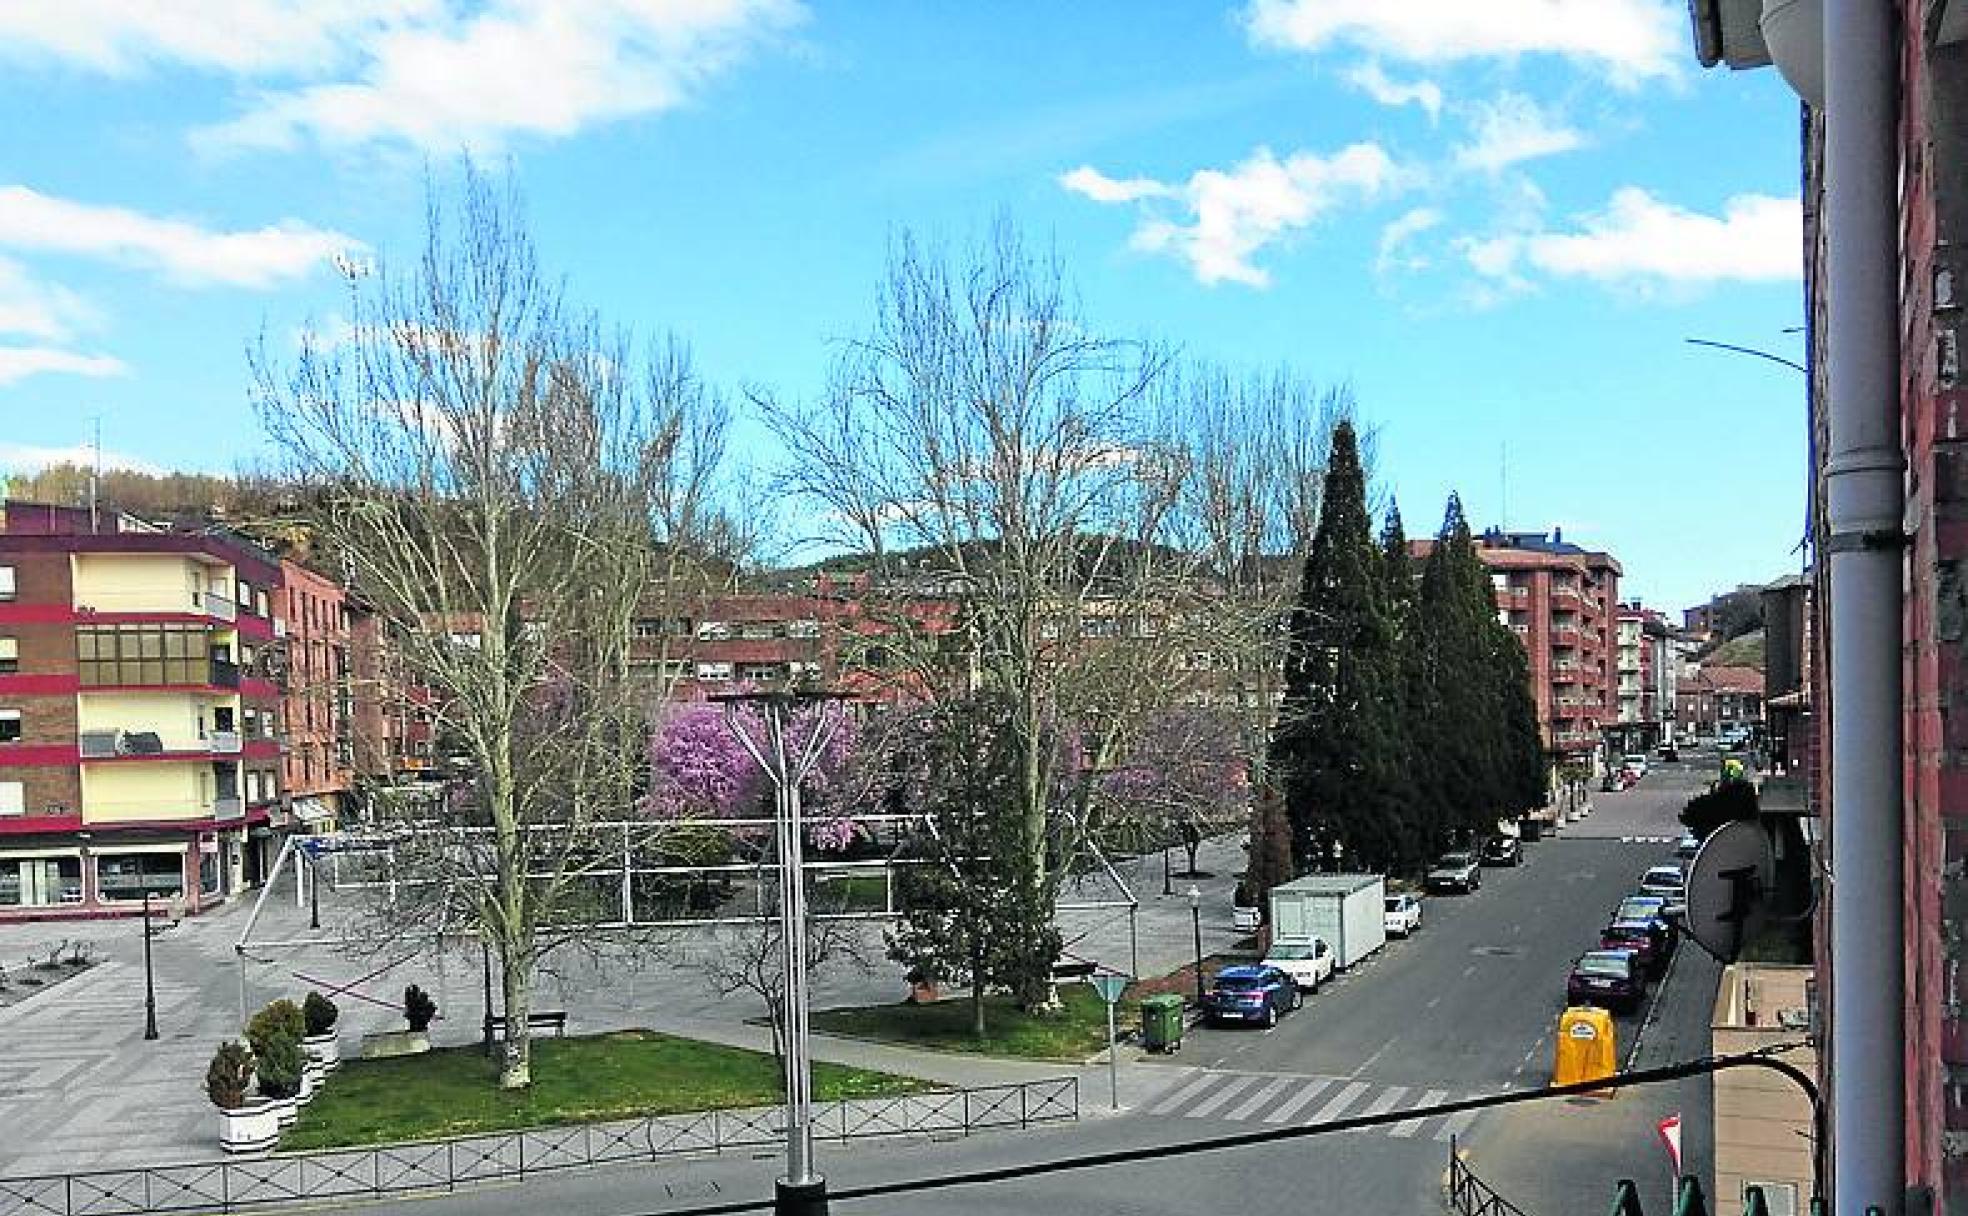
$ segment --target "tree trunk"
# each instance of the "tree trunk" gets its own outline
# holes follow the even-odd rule
[[[972,1017],[972,1031],[975,1038],[981,1041],[986,1037],[985,999],[985,985],[981,976],[973,979],[971,995]]]
[[[532,981],[529,951],[510,950],[501,954],[506,1034],[502,1052],[499,1085],[502,1090],[524,1089],[530,1087],[530,1031],[527,1023],[531,1007]]]

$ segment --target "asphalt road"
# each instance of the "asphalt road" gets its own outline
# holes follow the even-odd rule
[[[1202,1029],[1167,1063],[1132,1066],[1167,1069],[1169,1082],[1127,1114],[1065,1127],[944,1142],[910,1141],[821,1148],[821,1166],[836,1189],[1048,1162],[1065,1156],[1208,1139],[1271,1127],[1297,1126],[1547,1083],[1566,970],[1645,868],[1669,856],[1680,804],[1713,773],[1713,756],[1698,755],[1678,766],[1660,766],[1633,792],[1595,795],[1596,814],[1527,849],[1522,867],[1487,870],[1479,894],[1429,899],[1423,930],[1331,984],[1274,1030]],[[1610,1100],[1539,1103],[1267,1145],[836,1204],[836,1213],[1069,1213],[1191,1216],[1214,1211],[1333,1211],[1405,1214],[1439,1211],[1452,1135],[1477,1173],[1529,1214],[1603,1209],[1619,1176],[1666,1188],[1664,1157],[1652,1129],[1659,1114],[1678,1109],[1689,1122],[1689,1166],[1706,1172],[1707,1082],[1693,1081]],[[623,1170],[574,1173],[449,1197],[385,1204],[424,1216],[521,1216],[554,1209],[592,1216],[667,1212],[770,1196],[777,1155],[758,1154]],[[1621,1056],[1643,1065],[1705,1054],[1715,965],[1686,947],[1646,1011],[1617,1023]]]

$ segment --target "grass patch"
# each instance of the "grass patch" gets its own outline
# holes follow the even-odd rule
[[[928,1004],[897,1004],[815,1011],[810,1019],[814,1030],[914,1047],[963,1053],[1078,1062],[1107,1047],[1106,1007],[1089,985],[1068,984],[1059,989],[1064,1008],[1047,1014],[1021,1011],[1008,995],[986,996],[986,1035],[981,1039],[972,1034],[971,1004],[967,993]],[[1131,988],[1116,1011],[1117,1030],[1139,1025],[1138,995]]]
[[[310,1149],[419,1140],[592,1121],[772,1104],[781,1099],[781,1077],[772,1055],[639,1030],[592,1036],[534,1041],[530,1090],[507,1093],[496,1088],[497,1066],[476,1047],[439,1049],[423,1055],[346,1062],[281,1140],[282,1149]],[[935,1087],[917,1079],[818,1062],[812,1068],[816,1100],[833,1100],[922,1092]]]

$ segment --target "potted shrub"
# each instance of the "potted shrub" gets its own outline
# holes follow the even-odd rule
[[[340,1064],[339,1036],[335,1028],[338,1020],[339,1010],[335,1003],[318,992],[309,992],[302,1005],[304,1025],[303,1047],[309,1059],[318,1064],[323,1071],[333,1071]]]
[[[363,1055],[372,1058],[386,1058],[430,1051],[428,1028],[438,1011],[434,1000],[418,986],[414,984],[405,989],[403,1010],[408,1030],[366,1035],[363,1041]]]
[[[206,1093],[220,1113],[220,1141],[223,1151],[230,1153],[262,1152],[272,1148],[277,1143],[280,1127],[277,1109],[268,1102],[250,1097],[248,1092],[255,1073],[255,1059],[246,1047],[237,1041],[227,1041],[218,1047],[209,1065],[205,1081]]]
[[[282,999],[270,1003],[252,1017],[245,1031],[255,1060],[261,1094],[277,1106],[282,1127],[291,1124],[297,1116],[299,1099],[306,1081],[306,1062],[301,1043],[305,1033],[305,1020],[299,1007],[291,1001]]]

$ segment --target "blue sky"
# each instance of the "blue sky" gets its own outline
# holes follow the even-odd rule
[[[1803,378],[1782,367],[1686,345],[1696,335],[1799,356],[1797,104],[1773,73],[1702,73],[1692,61],[1685,8],[1674,0],[1271,0],[1232,4],[807,4],[784,0],[209,0],[190,23],[169,5],[0,3],[0,257],[0,469],[80,452],[98,415],[111,462],[226,471],[262,449],[245,397],[245,345],[336,314],[338,253],[409,255],[419,238],[425,173],[466,151],[519,174],[543,254],[579,298],[619,324],[686,338],[711,381],[799,395],[820,384],[833,342],[865,325],[889,240],[901,227],[961,241],[1002,213],[1059,250],[1097,327],[1167,339],[1200,358],[1350,383],[1379,438],[1379,476],[1419,531],[1457,488],[1475,521],[1548,528],[1621,557],[1630,591],[1669,609],[1796,568],[1804,492]]]

